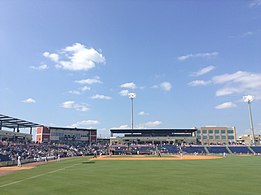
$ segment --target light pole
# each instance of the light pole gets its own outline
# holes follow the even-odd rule
[[[133,101],[136,97],[136,94],[134,93],[129,93],[128,95],[131,100],[132,109],[131,110],[131,128],[133,131],[133,123],[134,125],[133,120],[134,120],[133,117],[133,112],[134,110],[133,105]]]
[[[248,96],[243,96],[244,103],[245,102],[249,103],[248,104],[249,111],[250,123],[250,128],[252,132],[252,144],[255,145],[255,137],[253,124],[252,113],[251,107],[251,103],[254,99],[254,97],[250,95],[246,95]]]

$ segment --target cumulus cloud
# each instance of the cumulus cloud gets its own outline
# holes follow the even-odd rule
[[[221,96],[236,95],[240,95],[242,100],[242,95],[247,95],[249,94],[255,96],[256,101],[257,100],[261,100],[261,74],[259,73],[255,73],[243,71],[236,71],[238,72],[230,73],[226,73],[221,75],[213,76],[211,80],[207,81],[201,80],[196,80],[189,83],[188,84],[188,85],[193,86],[205,86],[209,84],[217,85],[221,86],[216,91],[216,96]]]
[[[37,70],[47,70],[49,68],[48,65],[44,64],[43,65],[37,66],[31,66],[30,68]]]
[[[84,92],[85,91],[90,90],[92,89],[88,86],[84,86],[80,88],[80,91]]]
[[[126,124],[122,125],[118,126],[120,127],[114,127],[111,129],[128,129],[130,127]]]
[[[90,90],[92,89],[88,86],[84,86],[82,87],[81,87],[77,90],[73,90],[69,91],[69,93],[77,95],[80,95],[84,92],[88,90]]]
[[[81,84],[85,84],[89,85],[102,83],[102,81],[101,81],[99,76],[95,76],[94,78],[90,79],[85,79],[74,81],[77,83]]]
[[[203,53],[189,54],[181,56],[180,55],[177,59],[180,61],[184,61],[191,58],[212,58],[218,56],[219,53],[217,52],[213,52],[211,53]]]
[[[143,124],[139,124],[138,127],[139,128],[153,128],[161,125],[163,123],[160,121],[149,121]]]
[[[253,36],[260,33],[261,31],[261,29],[257,29],[259,30],[249,31],[245,32],[238,35],[232,36],[230,37],[233,38],[247,38],[248,37]]]
[[[73,71],[87,71],[93,68],[95,68],[96,64],[103,63],[105,63],[105,57],[99,52],[93,48],[89,48],[84,45],[79,43],[75,43],[75,44],[66,47],[57,53],[43,52],[43,56],[51,60],[56,63],[56,67],[59,68],[66,70]]]
[[[80,121],[76,123],[71,125],[73,127],[85,127],[85,128],[90,125],[95,125],[99,124],[99,121],[95,120],[82,120],[84,121]]]
[[[77,90],[70,90],[69,93],[72,94],[77,95],[81,95],[81,92]]]
[[[109,100],[113,98],[112,97],[98,94],[95,95],[90,98],[93,99]]]
[[[231,95],[231,94],[243,92],[243,90],[239,88],[228,87],[224,87],[226,88],[218,89],[216,92],[216,96],[222,96]]]
[[[216,95],[218,96],[222,96],[234,94],[250,94],[255,96],[257,100],[261,100],[261,74],[259,73],[254,73],[243,71],[237,71],[237,72],[230,74],[225,74],[216,76],[212,78],[212,82],[215,84],[224,85],[222,88],[217,90]]]
[[[150,114],[143,111],[142,111],[138,113],[138,115],[143,116],[149,115]]]
[[[128,90],[122,90],[118,93],[122,96],[128,96],[129,92]]]
[[[33,104],[31,103],[36,103],[36,102],[33,98],[29,98],[22,101],[24,103]]]
[[[128,82],[130,83],[125,83],[120,85],[121,88],[136,89],[136,84],[132,82]]]
[[[215,66],[211,65],[206,67],[205,67],[192,74],[194,76],[201,76],[206,74],[210,72],[215,69]]]
[[[195,80],[189,83],[188,84],[188,85],[193,86],[205,86],[211,83],[211,81],[197,80]]]
[[[172,87],[171,83],[167,82],[162,82],[160,85],[161,89],[165,91],[170,91]]]
[[[215,108],[218,109],[228,109],[233,108],[238,106],[232,102],[226,102],[221,104],[216,106]]]
[[[83,103],[81,104],[76,103],[73,101],[65,101],[64,103],[63,101],[62,107],[66,109],[73,109],[77,111],[81,111],[84,112],[89,110],[88,105]]]
[[[59,62],[59,55],[55,53],[44,52],[43,55],[45,57],[49,59],[54,62]]]

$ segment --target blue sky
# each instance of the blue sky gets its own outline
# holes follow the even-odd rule
[[[70,126],[98,128],[98,136],[109,136],[109,128],[131,127],[131,102],[126,94],[133,92],[137,94],[134,104],[134,128],[190,128],[211,125],[236,127],[238,135],[250,133],[247,104],[241,99],[245,95],[253,95],[256,99],[252,104],[255,131],[261,133],[261,0],[197,1],[143,0],[139,1],[123,0],[101,1],[97,0],[81,1],[82,0],[30,1],[1,0],[0,5],[0,109],[3,114],[51,126]]]

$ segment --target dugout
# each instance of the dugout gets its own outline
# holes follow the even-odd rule
[[[110,144],[165,144],[176,144],[187,143],[196,144],[197,142],[196,133],[197,129],[196,128],[180,129],[174,129],[170,128],[172,129],[110,129],[111,135],[110,140]]]

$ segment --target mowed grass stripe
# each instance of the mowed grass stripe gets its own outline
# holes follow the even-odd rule
[[[260,161],[261,157],[229,157],[224,159],[195,161],[90,161],[86,158],[80,158],[73,160],[67,160],[59,162],[49,163],[31,170],[21,171],[11,175],[0,177],[0,184],[3,185],[3,181],[17,181],[17,178],[21,179],[26,177],[40,174],[51,171],[78,163],[78,165],[33,179],[18,183],[1,188],[1,194],[114,194],[122,194],[126,195],[131,194],[209,194],[261,194],[261,188],[259,183],[261,178],[260,174],[261,170]]]
[[[74,164],[70,166],[59,169],[52,171],[51,171],[44,173],[40,174],[27,178],[20,180],[5,184],[0,186],[0,188],[7,186],[8,186],[18,183],[28,180],[33,179],[49,174],[55,173],[59,171],[66,170],[64,169],[70,168],[74,166],[79,165],[79,163],[75,164]]]

